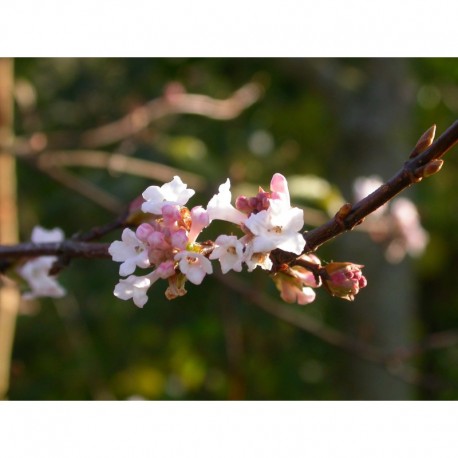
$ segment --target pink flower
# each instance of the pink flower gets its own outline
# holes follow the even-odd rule
[[[210,222],[209,212],[201,206],[197,206],[192,209],[190,213],[191,217],[191,228],[188,237],[190,243],[194,243],[198,236],[204,228],[208,226]]]
[[[270,185],[271,193],[271,198],[281,200],[288,208],[290,205],[290,197],[287,180],[283,175],[279,173],[275,173],[272,178]]]
[[[277,288],[280,292],[281,297],[285,302],[292,303],[297,303],[300,305],[305,305],[314,301],[316,296],[315,291],[311,287],[303,286],[301,282],[295,278],[284,273],[279,273],[274,276],[274,281]]]

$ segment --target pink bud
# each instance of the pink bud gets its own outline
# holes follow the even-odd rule
[[[240,211],[248,215],[252,212],[252,208],[249,202],[249,199],[245,196],[240,196],[236,198],[235,207]]]
[[[290,273],[296,278],[301,281],[304,286],[309,286],[315,288],[321,286],[321,282],[317,283],[317,280],[312,272],[301,266],[294,266],[290,268]]]
[[[147,239],[147,241],[151,248],[162,250],[167,250],[165,249],[171,248],[165,239],[165,235],[162,232],[156,231],[150,233]]]
[[[348,300],[352,301],[361,288],[364,288],[367,284],[367,280],[362,274],[361,268],[364,266],[351,263],[339,262],[328,263],[324,268],[329,277],[323,280],[328,290],[332,295]]]
[[[144,242],[146,242],[148,238],[154,231],[154,229],[150,224],[146,223],[142,223],[137,227],[136,231],[136,235],[138,239]]]
[[[162,207],[162,211],[163,221],[165,226],[170,228],[177,225],[178,223],[181,219],[180,207],[176,205],[167,204]]]
[[[286,274],[282,273],[279,273],[274,276],[274,281],[277,288],[280,292],[281,297],[285,302],[292,303],[297,303],[300,305],[305,305],[310,303],[314,301],[316,296],[315,292],[312,288],[308,287],[303,287],[302,283],[297,279]]]
[[[180,250],[185,250],[188,243],[188,237],[186,232],[184,229],[180,229],[177,231],[172,233],[170,239],[172,246]]]
[[[290,197],[287,180],[283,175],[279,173],[275,173],[272,178],[270,185],[270,188],[272,192],[272,198],[277,199],[284,200],[290,203]]]
[[[163,262],[158,266],[156,270],[159,277],[164,279],[169,277],[175,274],[174,261],[170,260]]]
[[[190,243],[193,243],[197,238],[200,233],[204,228],[208,226],[210,221],[208,213],[202,206],[197,206],[192,209],[190,213],[191,217],[191,227],[188,238]]]

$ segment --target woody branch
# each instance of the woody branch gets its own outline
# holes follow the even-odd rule
[[[360,224],[365,218],[405,189],[427,177],[436,173],[441,169],[443,162],[441,158],[458,142],[458,119],[442,134],[433,142],[435,131],[435,125],[427,130],[420,138],[404,165],[394,176],[372,193],[355,204],[344,204],[334,217],[324,224],[305,233],[304,236],[306,243],[303,255],[312,252],[325,243]],[[108,244],[79,241],[77,236],[76,240],[69,240],[62,242],[41,244],[23,243],[12,246],[0,245],[0,258],[8,259],[49,255],[64,255],[69,257],[108,258]],[[274,262],[274,267],[284,263],[294,263],[298,255],[294,254],[278,249],[272,251],[271,256]],[[120,228],[119,221],[112,228]]]

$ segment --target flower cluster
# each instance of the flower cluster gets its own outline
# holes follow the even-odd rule
[[[314,255],[302,255],[306,241],[300,232],[303,226],[303,210],[291,206],[287,181],[283,175],[276,173],[272,178],[269,191],[260,190],[255,197],[238,196],[233,206],[229,179],[219,187],[217,194],[212,197],[205,209],[201,205],[190,209],[185,205],[195,192],[175,176],[172,181],[161,186],[149,186],[142,195],[141,210],[146,218],[135,230],[128,228],[124,229],[121,240],[111,243],[109,250],[113,260],[120,263],[119,273],[122,277],[114,290],[114,296],[124,300],[132,299],[137,307],[143,307],[148,300],[147,291],[159,278],[169,281],[165,297],[172,299],[186,294],[185,283],[189,281],[199,286],[207,275],[213,273],[212,261],[218,260],[223,274],[233,270],[240,273],[244,265],[250,273],[257,267],[270,271],[274,268],[270,254],[273,250],[278,249],[295,254],[311,266],[320,266],[320,260]],[[285,265],[276,268],[272,278],[285,301],[307,304],[316,299],[313,288],[321,286],[321,280],[314,271],[298,265],[292,267]],[[235,224],[241,232],[241,236],[222,234],[213,241],[201,242],[197,240],[202,231],[214,220],[222,220]],[[147,269],[147,274],[140,276],[134,274],[136,268]]]

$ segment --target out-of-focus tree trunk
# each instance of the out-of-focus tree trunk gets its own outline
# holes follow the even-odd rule
[[[15,159],[10,150],[13,138],[13,62],[9,59],[0,59],[0,244],[13,244],[18,242],[17,202],[16,191],[16,168]],[[9,386],[11,358],[16,319],[20,298],[17,287],[12,283],[0,278],[0,399],[6,398]]]
[[[374,59],[365,61],[353,69],[357,81],[353,90],[347,92],[336,107],[341,129],[340,149],[336,153],[334,161],[334,178],[341,186],[348,200],[352,199],[352,182],[356,177],[377,174],[385,180],[391,177],[406,159],[406,155],[412,146],[407,143],[410,126],[412,101],[407,62],[403,60]],[[365,273],[369,283],[353,303],[341,305],[348,332],[369,343],[390,350],[409,344],[416,310],[415,283],[411,262],[407,259],[397,265],[387,264],[382,247],[373,243],[366,234],[350,233],[338,239],[335,256],[344,261],[352,261],[366,266]],[[396,400],[413,398],[413,388],[390,375],[383,369],[350,356],[346,366],[347,397],[351,399]]]

